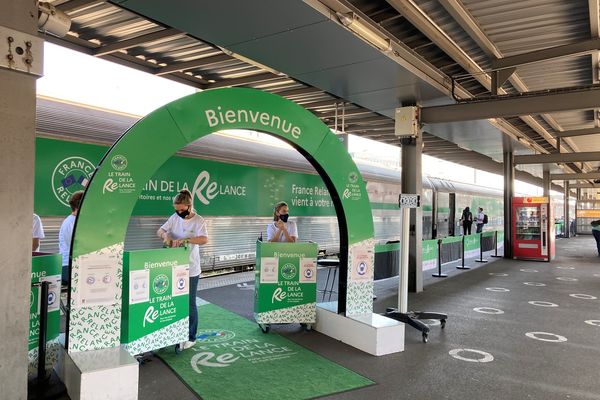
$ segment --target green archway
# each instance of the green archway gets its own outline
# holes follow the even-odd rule
[[[297,104],[278,96],[256,90],[235,88],[205,91],[177,100],[154,111],[130,128],[111,148],[100,162],[86,190],[81,208],[76,222],[71,253],[72,271],[68,328],[68,351],[94,350],[120,345],[120,335],[123,245],[130,216],[144,185],[165,161],[190,142],[220,130],[229,129],[245,129],[261,131],[285,140],[305,156],[318,172],[327,186],[335,206],[340,228],[340,259],[341,263],[340,276],[338,312],[350,315],[372,312],[373,270],[373,226],[370,205],[364,183],[356,166],[339,140],[317,117]],[[91,270],[102,271],[108,277],[99,291],[90,292],[85,285],[86,277]],[[369,258],[369,275],[352,273],[353,260]]]

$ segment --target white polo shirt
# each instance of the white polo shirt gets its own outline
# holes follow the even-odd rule
[[[202,236],[208,237],[205,220],[197,214],[189,219],[183,219],[175,213],[159,228],[167,232],[172,239],[176,240],[187,239]],[[199,245],[195,244],[190,244],[188,247],[190,251],[189,261],[190,273],[190,277],[199,276],[201,272],[200,254]]]
[[[46,237],[45,236],[43,226],[40,217],[36,214],[34,212],[33,217],[33,227],[32,238],[42,239]],[[38,246],[34,251],[38,252],[40,248],[39,244]]]
[[[70,215],[66,217],[61,226],[59,233],[59,251],[62,256],[62,265],[65,266],[69,265],[69,260],[70,250],[73,232],[74,224],[76,217],[75,215]]]
[[[288,220],[288,221],[285,225],[287,229],[289,235],[298,238],[298,235],[296,223],[292,220]],[[271,241],[274,236],[277,233],[278,229],[274,222],[267,226],[267,241]],[[282,233],[278,241],[279,242],[286,242],[286,236]]]

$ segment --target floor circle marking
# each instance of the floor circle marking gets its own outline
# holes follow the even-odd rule
[[[558,268],[556,269],[569,270],[574,270],[575,268],[570,266],[568,267],[563,266],[559,266],[555,268]]]
[[[496,287],[490,287],[486,288],[486,290],[494,292],[509,292],[510,290],[506,288]]]
[[[561,342],[566,342],[567,338],[563,336],[551,333],[545,332],[529,332],[525,334],[525,335],[530,338],[542,341],[558,343]],[[555,338],[553,339],[543,338],[538,336],[551,336]]]
[[[489,353],[483,351],[471,349],[454,349],[448,352],[453,357],[460,360],[470,362],[485,363],[493,361],[494,359],[493,355]],[[463,352],[472,353],[478,354],[483,356],[483,358],[472,358],[464,357],[458,354],[463,353]]]
[[[495,273],[491,272],[493,273],[489,273],[489,275],[493,276],[504,277],[510,276],[508,274],[504,273]]]
[[[537,282],[525,282],[522,284],[529,286],[539,287],[543,287],[547,285],[546,284]]]
[[[584,294],[569,294],[569,296],[574,298],[581,299],[593,300],[597,299],[597,297],[592,295]]]
[[[593,326],[597,326],[600,327],[600,320],[586,320],[585,323]]]
[[[559,307],[558,304],[553,303],[544,301],[529,301],[528,303],[535,306],[546,307]]]
[[[519,270],[522,272],[538,272],[538,270],[529,268],[524,268]]]
[[[502,314],[504,314],[504,311],[499,309],[488,307],[475,307],[477,308],[473,308],[473,310],[480,313],[497,315]]]
[[[572,282],[578,281],[578,279],[577,278],[565,277],[557,277],[556,279],[561,281]]]

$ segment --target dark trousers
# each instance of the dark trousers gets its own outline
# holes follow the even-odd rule
[[[196,297],[199,279],[199,276],[189,277],[190,286],[189,289],[189,341],[195,341],[197,332],[198,320],[198,312],[196,302]]]
[[[592,229],[592,233],[596,241],[597,248],[599,257],[600,255],[600,231],[598,230]]]
[[[66,286],[69,283],[70,279],[70,275],[69,266],[67,265],[63,265],[62,267],[62,271],[61,276],[62,284]]]
[[[471,230],[472,222],[463,222],[463,235],[469,235],[471,234]]]
[[[476,224],[476,233],[481,233],[484,225],[483,223],[479,224],[480,223]]]

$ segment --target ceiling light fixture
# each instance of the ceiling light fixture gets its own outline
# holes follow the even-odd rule
[[[341,23],[347,28],[372,45],[383,51],[391,51],[391,43],[389,39],[383,37],[355,14],[351,12],[344,14],[337,11],[336,15]]]

